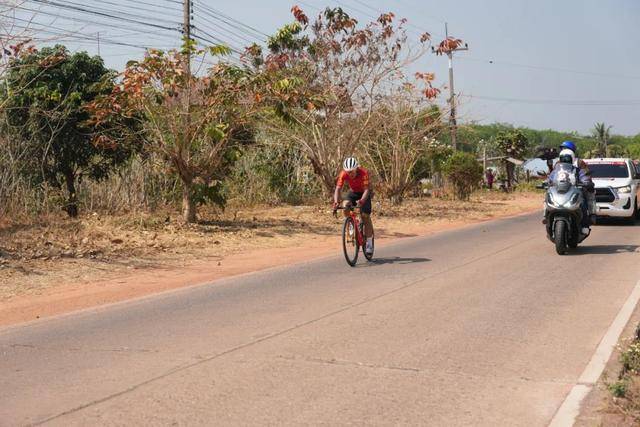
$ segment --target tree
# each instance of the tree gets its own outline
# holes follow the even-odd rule
[[[614,157],[630,157],[630,153],[628,149],[625,147],[621,145],[617,144],[609,144],[611,145],[607,145],[607,152],[608,152],[607,156]]]
[[[503,156],[518,159],[522,159],[528,147],[528,140],[524,133],[521,130],[517,129],[509,132],[500,132],[495,139],[497,146]],[[507,188],[510,189],[513,185],[515,164],[505,159],[504,164],[507,176]]]
[[[433,109],[421,104],[415,105],[412,90],[406,86],[398,91],[397,96],[390,96],[385,100],[385,104],[378,107],[372,112],[372,121],[378,125],[372,127],[363,135],[364,151],[367,165],[371,168],[376,178],[379,182],[377,186],[381,191],[382,195],[390,199],[393,204],[401,204],[405,194],[417,182],[416,173],[421,160],[430,153],[431,143],[442,129],[441,113],[437,108]]]
[[[482,166],[478,162],[473,154],[457,151],[448,159],[445,165],[445,173],[448,179],[450,180],[454,187],[456,197],[461,200],[468,200],[473,190],[479,186],[483,176]]]
[[[425,45],[413,50],[409,49],[404,28],[405,21],[401,20],[397,25],[394,15],[390,13],[383,14],[375,21],[362,26],[340,8],[328,8],[321,12],[312,24],[300,8],[293,6],[292,11],[296,21],[280,29],[268,42],[269,52],[265,56],[256,44],[247,50],[264,80],[266,102],[272,107],[265,111],[262,122],[282,139],[295,141],[303,150],[320,180],[326,193],[331,194],[335,185],[335,177],[345,156],[357,154],[360,141],[371,126],[378,126],[372,119],[377,105],[381,105],[388,91],[408,81],[402,71],[427,51]],[[433,74],[421,74],[421,79],[426,85],[423,95],[434,98],[439,90],[432,87]],[[421,39],[423,44],[429,37],[426,33]]]
[[[227,47],[217,46],[197,51],[188,41],[182,51],[168,51],[150,50],[142,61],[129,63],[122,75],[122,80],[109,95],[98,100],[92,107],[94,123],[108,125],[113,118],[121,116],[137,119],[143,131],[140,135],[145,148],[160,155],[167,163],[171,171],[179,176],[183,186],[182,215],[186,222],[196,222],[196,204],[210,201],[221,205],[225,202],[220,192],[223,178],[237,157],[237,146],[254,140],[249,121],[255,104],[253,92],[253,76],[245,69],[222,60],[230,51]],[[220,60],[203,76],[185,75],[185,61],[192,55],[202,60],[208,53]],[[118,143],[107,135],[102,134],[101,138]]]
[[[100,57],[91,57],[85,52],[70,54],[64,46],[58,46],[37,50],[33,48],[27,49],[10,62],[5,84],[0,88],[7,128],[11,136],[19,139],[20,143],[30,154],[30,163],[35,179],[43,180],[59,190],[66,186],[67,201],[64,209],[70,217],[76,217],[78,213],[77,183],[84,178],[99,180],[106,178],[115,167],[128,159],[132,153],[130,145],[123,143],[117,145],[107,144],[95,140],[97,129],[86,125],[89,115],[85,107],[99,96],[109,92],[113,86],[114,73],[105,67]]]
[[[610,130],[613,126],[606,126],[604,122],[600,123],[596,123],[592,132],[592,137],[596,140],[597,146],[595,150],[591,151],[590,157],[609,157],[609,149],[608,145],[610,140]]]

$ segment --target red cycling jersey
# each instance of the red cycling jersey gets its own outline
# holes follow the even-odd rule
[[[349,184],[351,191],[357,193],[362,193],[369,188],[369,175],[366,169],[359,167],[356,170],[356,175],[354,179],[350,178],[348,173],[343,170],[339,175],[337,181],[337,187],[342,188],[345,182]]]

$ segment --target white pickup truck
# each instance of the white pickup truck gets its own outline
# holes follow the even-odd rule
[[[595,186],[596,216],[626,218],[633,223],[639,216],[640,176],[640,170],[634,162],[627,158],[592,158],[594,159],[583,159],[588,166]]]

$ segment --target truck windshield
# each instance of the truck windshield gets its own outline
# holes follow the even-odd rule
[[[629,178],[629,173],[627,164],[623,162],[615,163],[593,163],[587,164],[592,178]]]

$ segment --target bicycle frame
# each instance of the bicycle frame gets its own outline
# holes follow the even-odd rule
[[[349,216],[353,219],[355,227],[356,237],[359,246],[364,247],[365,242],[365,238],[362,232],[361,227],[362,222],[360,216],[361,207],[357,206],[353,207],[337,207],[336,210],[349,210]]]

